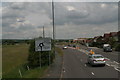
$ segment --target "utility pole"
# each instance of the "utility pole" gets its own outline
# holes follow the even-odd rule
[[[54,21],[54,4],[53,0],[52,1],[52,12],[53,24],[53,41],[55,38],[55,32]]]
[[[43,25],[43,38],[45,38],[45,34],[44,27]]]
[[[53,44],[54,54],[54,58],[55,56],[55,32],[54,19],[54,4],[53,0],[52,1],[52,12],[53,24]]]

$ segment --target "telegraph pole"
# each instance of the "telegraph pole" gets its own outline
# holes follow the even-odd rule
[[[52,12],[53,24],[53,40],[55,40],[55,32],[54,21],[54,4],[53,0],[52,1]]]
[[[52,1],[52,12],[53,24],[53,44],[54,54],[54,58],[55,56],[55,32],[54,19],[54,4],[53,0]]]
[[[43,25],[43,38],[45,38],[45,34],[44,27]]]

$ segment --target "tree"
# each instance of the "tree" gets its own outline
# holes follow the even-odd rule
[[[115,41],[114,37],[110,37],[108,42],[113,48],[114,46],[113,45],[115,44],[116,40]]]

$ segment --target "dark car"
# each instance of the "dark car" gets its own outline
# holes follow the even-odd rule
[[[104,52],[112,52],[112,51],[111,47],[105,47],[104,50]]]
[[[74,48],[76,48],[76,45],[73,45]]]

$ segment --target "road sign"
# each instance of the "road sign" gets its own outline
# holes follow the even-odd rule
[[[36,39],[35,42],[35,51],[50,51],[51,49],[51,39],[49,38],[38,38],[40,39]]]

